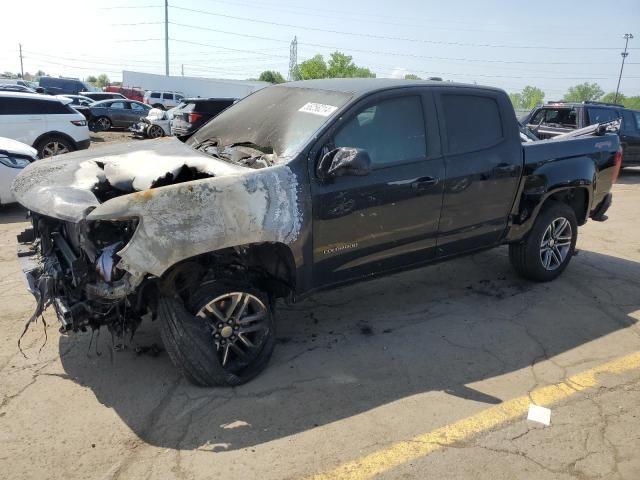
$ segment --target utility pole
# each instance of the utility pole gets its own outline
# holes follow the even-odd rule
[[[623,38],[625,38],[625,47],[624,52],[621,53],[622,58],[622,62],[618,81],[617,86],[614,102],[615,103],[617,103],[617,99],[618,97],[621,79],[621,78],[623,71],[625,61],[626,57],[630,54],[627,51],[628,44],[629,40],[634,38],[632,34],[628,33],[626,33]]]
[[[165,72],[166,76],[169,76],[169,48],[168,25],[168,0],[165,0]]]
[[[181,75],[184,76],[184,64],[181,64]]]
[[[21,43],[19,43],[19,52],[21,68],[21,78],[25,78],[24,77],[23,61],[22,48]]]
[[[290,45],[290,60],[289,65],[288,80],[293,80],[294,72],[297,66],[297,36],[294,36],[294,38]]]

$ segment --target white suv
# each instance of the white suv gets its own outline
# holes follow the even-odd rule
[[[88,148],[90,144],[90,138],[86,118],[70,106],[71,99],[61,99],[54,96],[50,96],[27,93],[0,92],[0,137],[7,137],[32,146],[38,151],[38,157],[43,158],[78,150]]]
[[[182,94],[173,92],[159,91],[152,90],[150,91],[146,91],[143,99],[144,103],[151,105],[154,108],[158,108],[164,110],[176,107],[184,97]]]

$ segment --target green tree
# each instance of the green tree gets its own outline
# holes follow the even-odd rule
[[[336,51],[331,54],[328,63],[328,74],[329,78],[375,78],[375,74],[371,72],[368,68],[360,67],[354,64],[352,60],[352,56]]]
[[[545,94],[542,90],[536,87],[530,86],[525,86],[521,92],[523,108],[531,109],[538,105],[542,104],[544,100]]]
[[[420,77],[414,74],[406,74],[404,78],[406,80],[422,80]]]
[[[585,83],[570,87],[564,97],[564,100],[568,102],[575,102],[592,101],[597,100],[603,96],[604,92],[598,84],[585,82]]]
[[[97,83],[97,78],[95,76],[91,75],[87,77],[86,78],[86,82],[87,82],[94,85]]]
[[[521,92],[511,93],[509,96],[515,109],[524,110],[529,110],[542,103],[546,94],[539,88],[532,86],[525,86]]]
[[[48,75],[43,71],[41,70],[37,70],[36,74],[35,72],[35,77],[38,78],[43,77]]]
[[[623,105],[627,108],[640,111],[640,96],[634,96],[632,97],[628,97],[623,100]]]
[[[279,72],[275,71],[263,71],[257,80],[271,83],[276,84],[284,83],[285,81],[284,77]]]
[[[606,94],[599,98],[599,101],[603,102],[612,103],[616,102],[617,103],[623,104],[626,99],[626,98],[623,93],[618,93],[617,98],[616,100],[616,93],[614,92],[610,92]]]
[[[522,97],[521,93],[515,93],[511,93],[510,92],[509,97],[514,108],[515,109],[523,109],[522,104]]]
[[[297,80],[303,80],[327,78],[328,76],[328,72],[327,65],[322,55],[318,54],[312,58],[301,63],[297,67],[294,73]]]
[[[109,77],[105,74],[100,74],[97,78],[95,85],[100,88],[101,88],[105,87],[109,85],[110,81]]]

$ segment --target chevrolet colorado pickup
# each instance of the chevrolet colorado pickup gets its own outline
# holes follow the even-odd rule
[[[274,349],[274,305],[279,297],[293,302],[315,291],[507,244],[512,264],[521,275],[535,281],[552,281],[566,268],[574,252],[578,230],[588,219],[604,220],[621,162],[620,140],[613,134],[558,141],[550,140],[521,143],[519,127],[508,96],[502,90],[450,83],[365,79],[336,79],[286,83],[257,91],[226,110],[185,140],[166,138],[97,148],[31,164],[14,182],[15,198],[30,211],[32,226],[17,238],[27,284],[38,300],[32,321],[49,305],[53,305],[64,332],[108,327],[114,335],[132,334],[143,317],[157,319],[168,356],[189,380],[200,385],[238,385],[263,371]]]

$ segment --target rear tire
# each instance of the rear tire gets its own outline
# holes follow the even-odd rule
[[[578,227],[575,212],[571,207],[563,203],[553,201],[543,207],[527,237],[520,243],[509,245],[509,257],[514,268],[521,276],[530,280],[541,282],[551,281],[559,276],[568,265],[575,251],[578,233]]]
[[[58,155],[71,152],[75,150],[75,147],[72,142],[65,138],[58,135],[47,135],[38,141],[34,146],[38,153],[38,157],[41,159],[48,158]]]
[[[190,382],[202,386],[234,386],[242,384],[259,374],[268,365],[275,343],[275,337],[273,316],[268,297],[265,293],[250,287],[216,282],[206,282],[195,291],[186,305],[177,298],[162,297],[159,302],[160,333],[166,349],[173,363]],[[244,319],[249,322],[257,315],[254,304],[259,306],[262,320],[242,325],[236,321]],[[228,321],[221,320],[212,313],[214,309],[218,314],[226,315],[225,300],[230,310]],[[233,295],[242,295],[234,307],[231,307]],[[243,311],[235,309],[242,307],[243,299],[251,297]],[[236,353],[239,348],[246,351],[245,358]],[[263,330],[255,331],[255,325],[263,325]],[[244,333],[238,331],[249,328],[248,332],[244,334],[244,340],[240,340]],[[245,342],[254,345],[254,349],[247,348]],[[237,347],[230,348],[234,337]]]
[[[102,116],[104,117],[99,117],[94,120],[94,124],[96,129],[96,131],[107,131],[112,127],[112,123],[110,119],[107,117]]]

